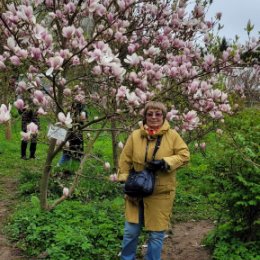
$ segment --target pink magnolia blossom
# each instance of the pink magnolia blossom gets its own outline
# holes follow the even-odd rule
[[[121,86],[118,90],[116,95],[116,99],[119,100],[123,100],[126,96],[128,92],[129,94],[129,91],[126,86]]]
[[[121,43],[126,43],[127,41],[127,37],[122,34],[124,33],[120,32],[116,32],[114,37],[115,37],[116,40]]]
[[[204,152],[206,148],[206,143],[204,142],[202,143],[200,143],[200,147]]]
[[[85,101],[85,94],[81,93],[80,93],[76,95],[74,99],[76,99],[74,100],[80,103],[84,103]]]
[[[107,10],[106,9],[102,4],[98,4],[96,9],[95,12],[97,15],[101,17],[104,16]]]
[[[96,75],[101,75],[102,71],[102,69],[100,65],[96,65],[98,66],[94,66],[92,70],[93,74]]]
[[[48,113],[45,111],[44,110],[42,107],[40,107],[37,112],[37,114],[41,115],[45,115]]]
[[[2,104],[0,108],[0,123],[4,123],[10,120],[11,116],[10,113],[11,109],[11,105],[9,103],[8,109],[7,106],[4,104]]]
[[[217,89],[213,90],[213,96],[212,96],[214,100],[218,100],[221,96],[222,94],[221,90]]]
[[[38,48],[32,47],[30,51],[31,52],[31,56],[36,60],[40,60],[42,56],[42,52],[40,48]]]
[[[10,59],[11,63],[14,65],[19,66],[21,63],[20,59],[16,56],[14,55],[15,56],[11,56]]]
[[[67,88],[65,88],[63,92],[64,95],[67,96],[71,96],[71,92],[72,94],[71,89]]]
[[[21,89],[23,91],[25,91],[27,88],[27,83],[26,85],[25,81],[21,80],[23,81],[19,81],[19,84],[18,82],[17,87]]]
[[[213,65],[215,61],[215,57],[211,54],[210,54],[206,56],[205,56],[203,65],[205,70],[208,71],[212,69],[212,65]]]
[[[61,66],[64,60],[61,56],[57,56],[49,58],[49,61],[48,62],[51,68],[55,69],[59,69]]]
[[[40,104],[41,102],[42,104],[44,97],[44,96],[43,92],[39,90],[35,90],[33,96],[34,94],[34,96]]]
[[[30,23],[32,22],[34,23],[36,22],[36,18],[34,17],[33,12],[32,6],[20,5],[18,8],[19,12],[18,10],[17,15],[20,19],[22,19]]]
[[[201,17],[204,13],[204,7],[200,5],[196,5],[194,8],[193,13],[196,18]]]
[[[38,126],[34,123],[32,122],[28,124],[27,127],[27,132],[31,132],[29,133],[34,134],[38,133]]]
[[[114,76],[122,81],[123,80],[123,76],[126,72],[126,70],[120,66],[122,65],[118,63],[113,62],[115,63],[111,63],[111,71]]]
[[[71,128],[72,126],[72,120],[70,116],[70,112],[67,113],[67,116],[65,116],[63,112],[59,112],[58,114],[58,118],[60,122],[66,126],[67,128]]]
[[[134,93],[136,92],[128,92],[130,93],[126,93],[126,96],[128,103],[129,104],[133,106],[139,106],[140,104],[140,100],[136,94]]]
[[[219,108],[222,112],[229,113],[231,112],[231,106],[228,104],[221,104],[220,103]]]
[[[23,110],[24,109],[24,105],[25,105],[23,100],[22,99],[18,99],[14,102],[14,106],[19,110]]]
[[[68,38],[72,38],[75,33],[75,28],[72,24],[72,26],[64,27],[62,30],[62,34],[64,37],[70,39]]]
[[[190,84],[188,86],[188,94],[192,94],[196,93],[198,89],[200,84],[199,81],[195,80]]]
[[[125,59],[124,58],[125,63],[127,63],[133,66],[135,66],[139,64],[143,59],[143,57],[139,56],[135,53],[131,54],[133,55],[127,55]]]
[[[73,2],[69,2],[69,3],[64,5],[64,11],[69,14],[72,13],[74,13],[76,9],[76,7],[74,3]]]
[[[109,177],[110,181],[115,182],[116,182],[118,178],[117,179],[117,174],[111,174]]]
[[[200,121],[197,115],[197,112],[193,110],[192,110],[187,113],[188,114],[183,114],[183,129],[188,130],[190,131],[194,129],[199,125],[199,121]]]
[[[135,52],[136,50],[136,45],[134,44],[129,44],[128,48],[128,52],[131,54]]]
[[[214,119],[218,119],[223,118],[223,115],[221,111],[210,111],[209,113],[212,118]]]
[[[22,60],[23,59],[27,59],[28,55],[28,51],[23,49],[20,49],[20,48],[16,51],[16,55]]]
[[[166,116],[167,120],[171,121],[175,119],[177,119],[178,121],[179,117],[179,111],[174,108],[172,108],[171,111],[168,112]]]
[[[25,141],[29,141],[31,138],[31,132],[21,132],[22,140]]]
[[[99,1],[100,0],[89,0],[91,1],[86,1],[85,5],[86,5],[87,10],[91,13],[95,12],[98,7]]]
[[[128,79],[129,77],[129,80],[135,82],[133,83],[137,83],[139,80],[137,75],[136,72],[132,71],[129,73]]]
[[[222,56],[223,61],[227,61],[230,54],[228,51],[223,51]]]
[[[32,74],[37,73],[39,72],[39,69],[34,66],[30,65],[28,71],[30,73],[34,73]]]
[[[160,54],[161,51],[160,48],[159,48],[152,46],[147,50],[144,50],[144,54],[148,56],[154,56]]]

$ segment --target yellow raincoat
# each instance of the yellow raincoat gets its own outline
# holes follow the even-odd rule
[[[155,188],[153,194],[147,197],[143,198],[144,206],[144,225],[146,230],[151,231],[162,231],[168,229],[173,203],[175,197],[176,183],[176,169],[189,161],[189,151],[187,146],[181,137],[175,130],[171,129],[169,123],[165,120],[164,124],[156,134],[157,135],[163,135],[160,147],[156,154],[155,159],[156,160],[164,159],[170,167],[167,172],[157,172],[156,177]],[[124,181],[127,179],[129,171],[133,166],[136,171],[144,170],[145,165],[145,154],[147,143],[148,142],[147,162],[151,160],[155,145],[156,139],[148,141],[147,138],[147,133],[141,125],[141,128],[133,131],[129,137],[123,150],[120,156],[119,162],[118,179],[120,181]],[[127,222],[134,223],[138,223],[139,221],[138,204],[126,199],[125,204],[125,216]]]

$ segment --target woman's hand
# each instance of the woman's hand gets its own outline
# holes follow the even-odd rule
[[[153,170],[151,171],[156,171],[160,170],[163,171],[167,171],[169,168],[168,164],[162,159],[163,160],[155,160],[148,162],[147,168]]]

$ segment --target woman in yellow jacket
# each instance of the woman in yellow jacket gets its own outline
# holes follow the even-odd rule
[[[156,173],[155,189],[152,195],[142,198],[135,198],[126,196],[125,205],[125,220],[124,236],[122,244],[121,260],[135,260],[135,258],[139,235],[143,226],[149,232],[149,236],[147,252],[145,258],[147,260],[160,260],[163,243],[164,233],[168,228],[175,194],[176,184],[176,169],[189,161],[189,151],[187,146],[183,140],[175,130],[171,129],[169,124],[165,119],[167,111],[165,106],[160,102],[150,102],[145,105],[143,125],[138,130],[134,130],[128,139],[119,159],[119,170],[117,176],[117,181],[123,182],[127,179],[130,169],[134,168],[135,171],[141,171],[148,165],[145,162],[145,153],[149,168],[152,168]],[[155,160],[151,160],[158,135],[162,136],[160,146],[155,156]]]

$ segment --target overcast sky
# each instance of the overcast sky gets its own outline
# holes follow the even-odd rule
[[[251,20],[251,23],[255,25],[253,30],[252,35],[259,37],[260,25],[260,0],[213,0],[213,4],[211,6],[209,10],[208,17],[214,17],[217,12],[221,12],[222,14],[221,24],[225,26],[224,27],[219,34],[220,36],[224,36],[228,39],[234,39],[236,35],[240,36],[240,42],[243,43],[248,39],[246,31],[244,29],[249,19]]]

